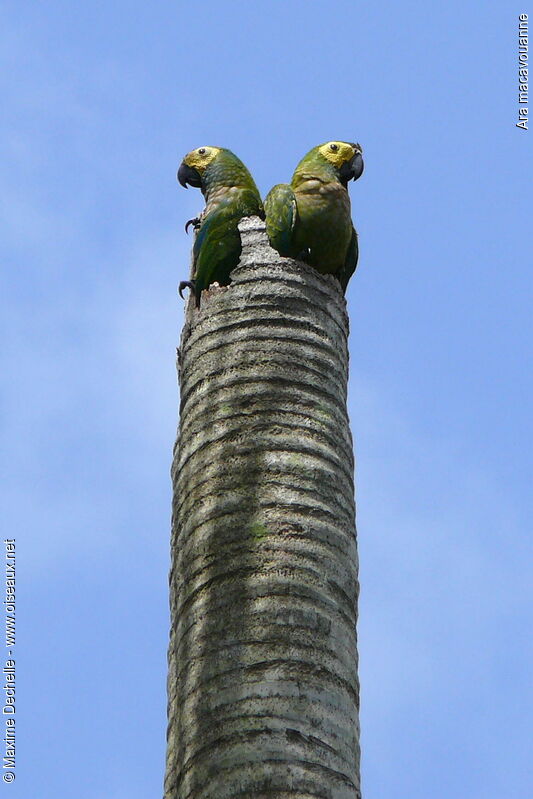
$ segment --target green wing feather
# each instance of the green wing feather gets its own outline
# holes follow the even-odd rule
[[[293,233],[297,220],[297,207],[295,195],[291,187],[287,184],[278,184],[271,189],[265,200],[266,224],[267,233],[271,246],[283,256],[292,256]]]
[[[230,272],[237,266],[242,249],[241,238],[238,228],[238,224],[241,218],[240,214],[232,213],[230,209],[219,206],[216,210],[206,216],[203,221],[194,243],[193,252],[196,303],[199,307],[201,292],[212,283],[216,281],[223,285],[227,285],[230,281]]]
[[[232,205],[234,210],[234,214],[240,218],[256,215],[263,219],[266,217],[261,199],[254,183],[252,188],[245,188],[239,187],[239,192],[236,200],[232,200]]]
[[[336,275],[342,287],[343,293],[345,293],[350,278],[356,270],[359,252],[358,245],[358,236],[356,231],[352,224],[352,234],[345,261],[343,266]]]

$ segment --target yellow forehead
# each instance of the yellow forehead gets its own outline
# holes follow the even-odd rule
[[[209,146],[203,146],[192,151],[187,154],[184,159],[184,163],[191,167],[196,169],[201,172],[204,169],[210,164],[220,151],[221,148]]]
[[[355,147],[350,143],[338,141],[332,141],[326,143],[319,148],[319,152],[328,160],[336,166],[340,166],[351,159],[357,151]]]

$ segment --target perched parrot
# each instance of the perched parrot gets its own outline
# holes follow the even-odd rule
[[[193,249],[193,280],[179,282],[180,297],[185,287],[189,287],[195,293],[196,307],[200,306],[201,291],[215,281],[222,285],[230,284],[230,272],[237,266],[242,249],[238,223],[243,217],[257,215],[264,219],[265,215],[259,192],[249,171],[240,160],[229,149],[205,146],[192,151],[184,157],[177,174],[178,182],[187,189],[187,184],[201,189],[207,204],[199,217],[188,221],[185,230],[191,223],[197,231]]]
[[[278,184],[272,188],[265,200],[266,226],[271,246],[282,255],[302,260],[323,273],[336,275],[344,292],[351,276],[356,269],[358,257],[358,238],[351,219],[350,202],[347,186],[349,179],[357,180],[363,172],[362,148],[359,144],[336,141],[331,141],[315,147],[300,161],[294,173],[290,184]]]

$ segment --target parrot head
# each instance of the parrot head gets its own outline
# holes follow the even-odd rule
[[[187,184],[193,187],[199,188],[203,188],[203,179],[206,171],[209,166],[217,157],[222,149],[218,147],[212,147],[205,146],[196,149],[188,153],[184,158],[178,170],[177,179],[181,185],[187,188]]]
[[[364,165],[361,146],[359,144],[340,141],[330,141],[314,148],[305,156],[297,167],[297,172],[301,167],[305,169],[312,162],[317,166],[321,164],[329,168],[333,167],[335,174],[345,188],[349,180],[357,180],[363,173]]]

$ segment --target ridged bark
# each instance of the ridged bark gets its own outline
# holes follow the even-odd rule
[[[242,221],[243,254],[230,286],[203,293],[200,311],[189,305],[179,353],[181,412],[172,473],[174,489],[170,587],[172,624],[169,652],[168,703],[169,719],[165,799],[290,799],[353,799],[359,796],[358,688],[356,639],[357,575],[352,443],[346,407],[348,360],[347,342],[348,322],[343,298],[336,280],[276,254],[268,245],[263,223],[256,218]]]

